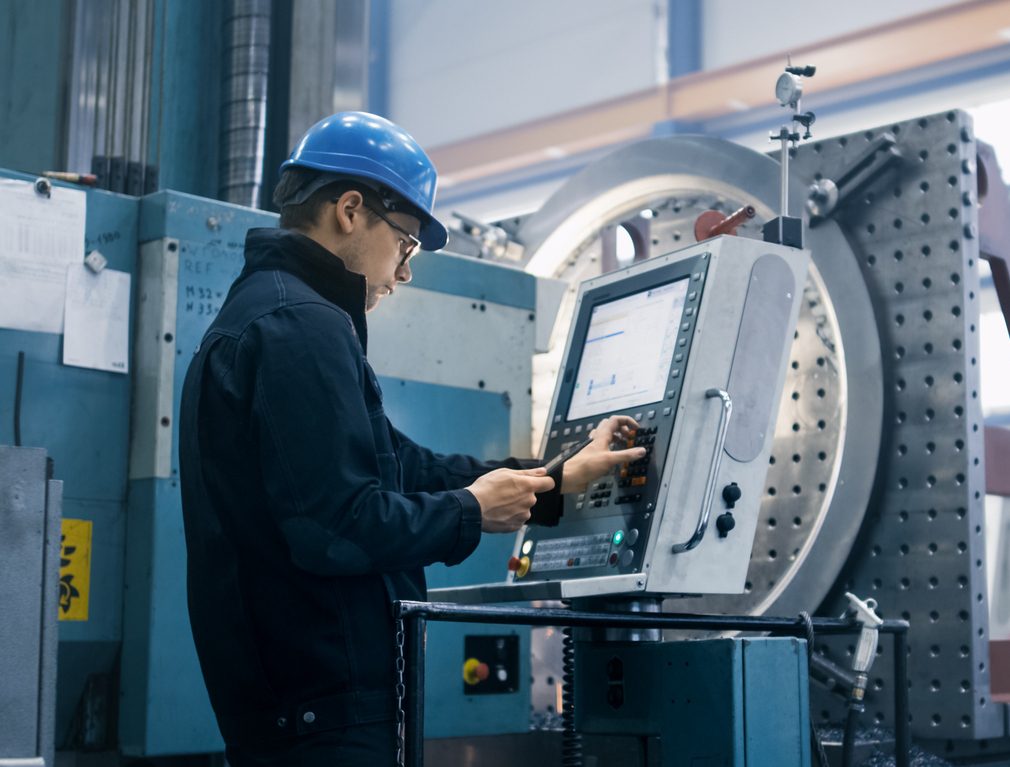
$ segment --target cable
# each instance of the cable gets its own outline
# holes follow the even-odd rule
[[[583,763],[582,744],[581,734],[576,731],[574,708],[575,698],[574,694],[575,674],[575,655],[574,628],[567,626],[562,629],[563,638],[562,645],[562,723],[563,727],[562,740],[562,766],[567,767],[582,767]]]
[[[804,611],[799,613],[799,619],[802,623],[807,644],[808,670],[811,661],[814,655],[814,630],[811,616],[808,612]],[[818,764],[822,767],[828,767],[829,761],[819,734],[818,733],[812,717],[810,719],[810,730],[812,746],[817,756]]]

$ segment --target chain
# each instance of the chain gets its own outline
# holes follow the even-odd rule
[[[395,637],[396,653],[394,663],[395,677],[397,747],[397,767],[404,767],[405,737],[405,713],[404,709],[405,691],[404,677],[406,664],[404,651],[405,637],[404,619],[398,616],[395,620]]]

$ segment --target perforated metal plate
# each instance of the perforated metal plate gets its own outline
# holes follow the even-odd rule
[[[878,600],[881,615],[911,621],[909,669],[912,731],[916,736],[935,738],[987,738],[1003,734],[1002,711],[989,700],[988,625],[983,536],[984,454],[978,366],[978,268],[975,150],[970,118],[962,112],[949,112],[799,147],[793,168],[806,182],[839,176],[885,129],[896,135],[903,163],[875,181],[836,213],[856,254],[878,321],[884,372],[884,427],[877,484],[859,539],[824,612],[842,613],[844,589]],[[893,726],[890,659],[885,652],[873,666],[867,715],[877,722]],[[840,720],[842,707],[823,696],[815,701],[815,717]],[[842,664],[851,663],[852,645],[829,641],[829,655]],[[861,414],[851,412],[848,423],[858,423]]]
[[[881,359],[871,304],[848,242],[833,221],[813,231],[809,244],[813,257],[776,429],[775,462],[769,469],[769,494],[762,506],[746,593],[735,597],[676,600],[668,609],[720,612],[789,614],[815,608],[829,591],[858,531],[873,481],[881,427]],[[601,242],[616,226],[626,226],[636,242],[636,259],[660,254],[694,242],[694,220],[707,209],[729,213],[744,205],[754,205],[757,218],[739,228],[738,235],[761,238],[761,223],[774,216],[779,194],[779,165],[769,158],[725,141],[693,136],[648,141],[620,150],[576,175],[518,231],[532,256],[530,266],[575,283],[615,267]],[[549,355],[533,364],[553,388],[557,364]],[[793,183],[790,205],[795,212],[803,209],[805,184]],[[572,306],[563,304],[558,327],[566,330]],[[848,408],[866,416],[858,424],[846,420]],[[808,557],[820,565],[795,578]],[[853,341],[844,349],[842,338]]]

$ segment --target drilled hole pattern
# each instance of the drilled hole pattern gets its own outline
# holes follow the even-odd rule
[[[967,227],[977,225],[977,212],[970,202],[975,191],[975,145],[968,116],[950,112],[799,147],[793,169],[805,180],[839,177],[884,129],[896,135],[904,161],[847,202],[835,217],[851,236],[877,314],[884,366],[884,429],[875,494],[855,550],[823,612],[837,615],[844,609],[843,590],[876,599],[884,618],[907,618],[912,625],[909,641],[911,724],[914,735],[928,739],[985,737],[998,721],[989,699],[987,612],[982,524],[985,473],[972,459],[984,453],[981,411],[978,396],[978,245]],[[885,639],[870,674],[882,683],[869,688],[866,716],[886,726],[893,726],[891,641]],[[851,639],[821,640],[823,653],[843,666],[851,663]],[[814,693],[813,710],[833,722],[844,719],[844,708],[826,694]]]

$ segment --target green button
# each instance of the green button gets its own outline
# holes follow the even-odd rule
[[[624,539],[625,535],[622,530],[619,530],[614,533],[612,538],[614,546],[620,546]]]

